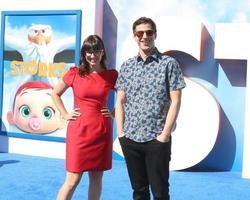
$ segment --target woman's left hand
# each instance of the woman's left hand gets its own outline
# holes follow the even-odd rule
[[[101,110],[101,112],[104,117],[108,117],[112,118],[113,116],[113,115],[109,110],[107,107],[103,107]]]

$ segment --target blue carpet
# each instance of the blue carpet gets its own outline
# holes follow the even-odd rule
[[[22,155],[16,154],[0,153],[0,200],[55,200],[57,192],[64,180],[65,175],[64,160]],[[241,178],[241,172],[171,172],[170,179],[171,200],[246,200],[250,199],[250,180]],[[130,185],[124,161],[115,160],[113,162],[113,166],[112,170],[108,171],[104,174],[102,200],[131,200],[131,192]],[[85,174],[74,195],[73,200],[86,200],[87,196],[88,176]]]

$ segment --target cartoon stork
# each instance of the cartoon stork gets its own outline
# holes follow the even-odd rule
[[[14,36],[10,34],[5,33],[5,46],[15,50],[19,52],[22,56],[24,62],[27,62],[33,60],[37,63],[42,62],[47,64],[47,65],[54,62],[54,58],[56,54],[65,50],[69,49],[73,49],[75,45],[75,36],[72,36],[56,40],[53,40],[52,33],[52,28],[50,25],[40,24],[32,24],[29,28],[27,37],[27,41],[22,39],[17,36]]]

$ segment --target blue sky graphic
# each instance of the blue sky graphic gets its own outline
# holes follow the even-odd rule
[[[35,15],[13,16],[9,16],[8,15],[7,20],[11,27],[16,29],[25,26],[29,27],[33,24],[45,24],[49,25],[54,28],[53,29],[54,31],[63,33],[66,35],[73,35],[76,33],[76,29],[75,29],[71,27],[76,27],[77,20],[75,15],[61,15],[57,14],[53,15],[46,15],[46,13],[43,15]]]

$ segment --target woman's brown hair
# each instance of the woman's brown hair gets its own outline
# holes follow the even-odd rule
[[[86,52],[89,51],[95,51],[102,50],[103,52],[103,53],[100,64],[103,69],[107,69],[106,66],[106,53],[103,41],[102,40],[98,35],[90,35],[85,39],[81,48],[80,58],[79,73],[80,76],[84,76],[90,73],[90,68],[89,64],[86,59]]]

